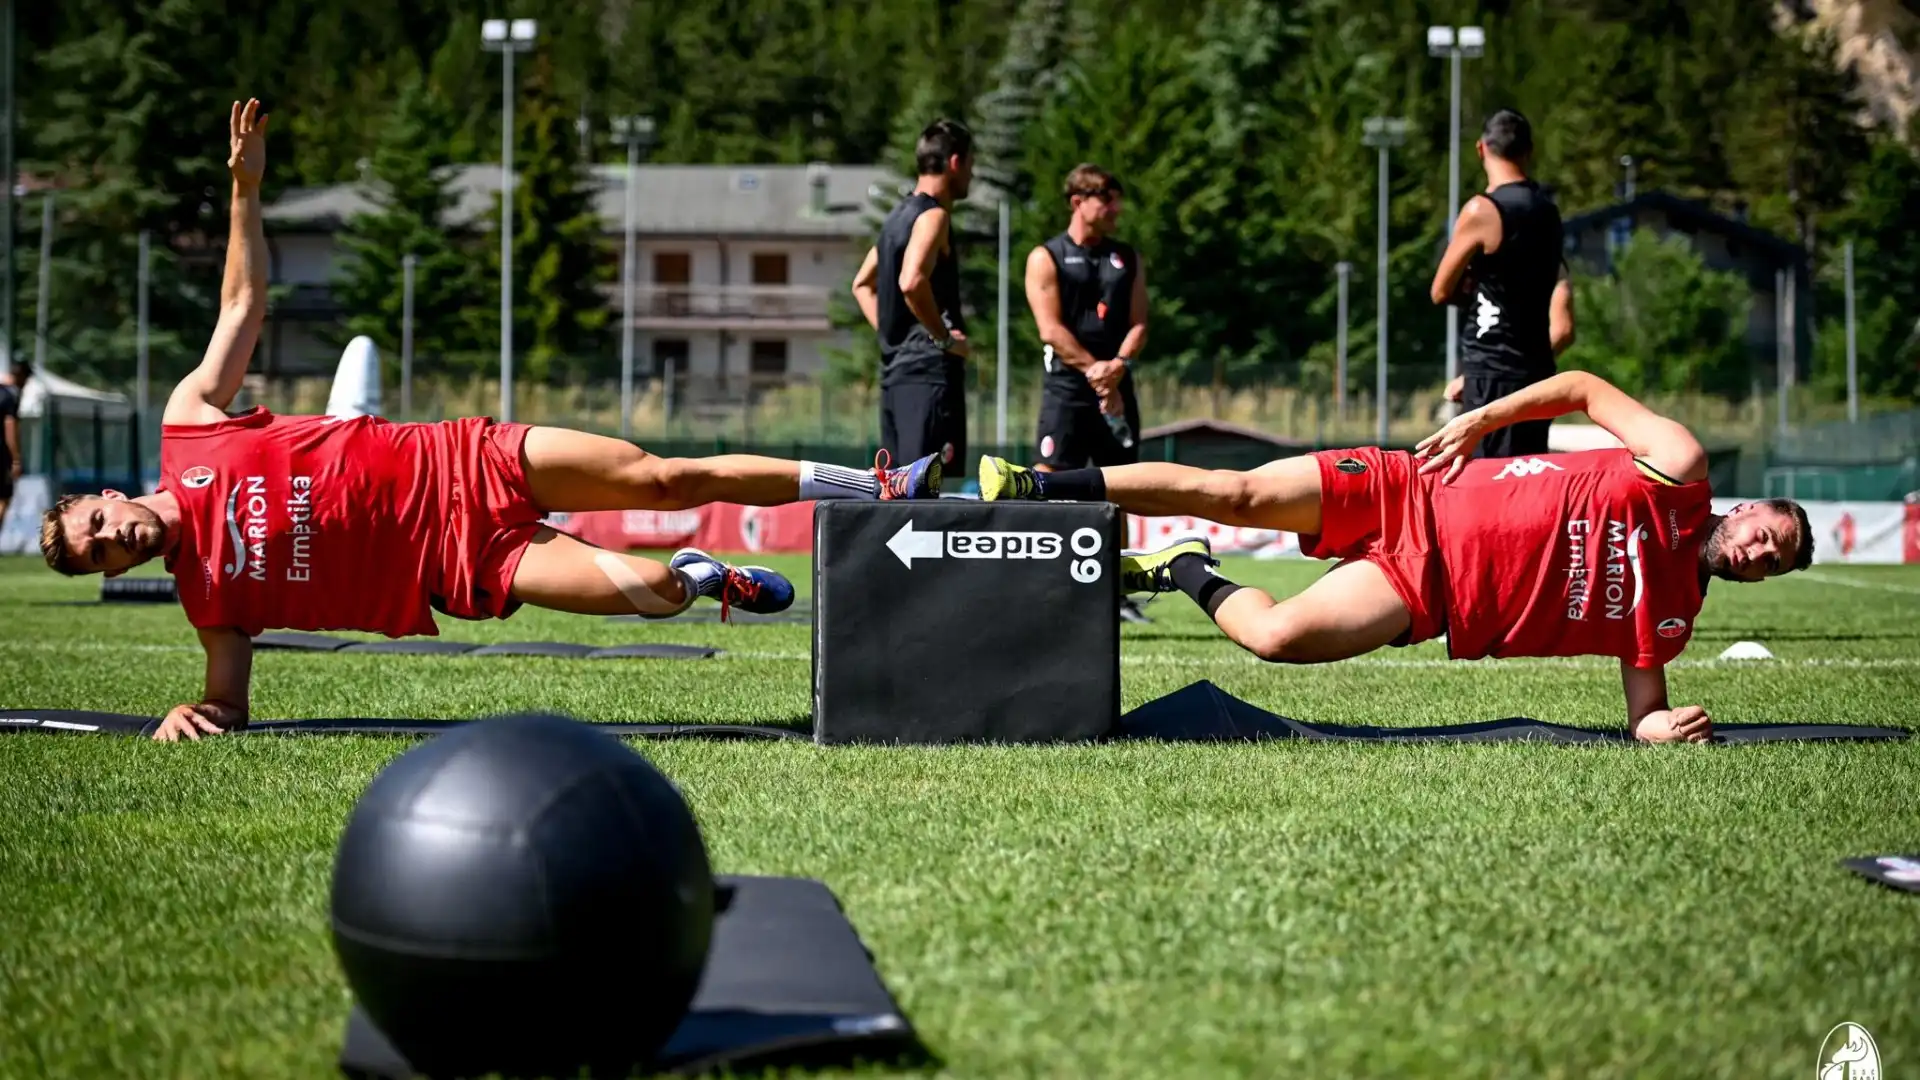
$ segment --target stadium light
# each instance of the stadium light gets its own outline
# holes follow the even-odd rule
[[[625,181],[625,217],[624,234],[621,405],[620,434],[623,439],[629,438],[632,407],[634,359],[633,346],[634,291],[637,274],[635,245],[637,168],[642,153],[651,148],[654,142],[654,122],[651,116],[618,116],[610,118],[610,128],[615,138],[626,145],[628,154]]]
[[[512,213],[514,118],[514,57],[516,53],[530,51],[537,36],[537,21],[530,19],[489,19],[482,22],[481,33],[483,50],[501,52],[503,60],[502,110],[503,114],[501,195],[502,199],[501,237],[501,397],[500,418],[502,422],[513,422],[512,240]]]
[[[1427,32],[1429,56],[1447,59],[1451,67],[1451,94],[1449,160],[1449,194],[1447,214],[1447,239],[1451,240],[1460,206],[1460,131],[1462,58],[1480,58],[1484,54],[1485,34],[1482,27],[1429,26]],[[1459,308],[1450,304],[1446,308],[1446,377],[1450,383],[1458,372]]]
[[[1404,118],[1370,117],[1363,124],[1363,143],[1378,150],[1378,207],[1376,392],[1377,444],[1384,446],[1388,443],[1387,381],[1388,295],[1388,200],[1389,151],[1404,143],[1409,125]]]

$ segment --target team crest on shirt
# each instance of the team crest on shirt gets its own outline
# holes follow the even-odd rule
[[[1040,445],[1041,454],[1045,457],[1049,457],[1053,455],[1055,447],[1055,443],[1052,435],[1047,435],[1042,438]]]
[[[1112,252],[1109,256],[1110,264],[1117,270],[1125,270],[1125,264],[1118,252]]]
[[[1096,303],[1096,311],[1097,317],[1103,320],[1107,317],[1108,309],[1108,305],[1103,300]]]
[[[1666,639],[1678,638],[1687,631],[1687,623],[1684,619],[1670,618],[1659,623],[1656,629],[1658,634]]]
[[[1348,458],[1343,458],[1336,462],[1335,468],[1340,472],[1351,475],[1357,475],[1364,474],[1367,470],[1366,464],[1358,459]]]
[[[204,466],[194,466],[184,471],[181,475],[181,482],[186,488],[194,490],[202,489],[210,485],[216,476],[211,468]]]

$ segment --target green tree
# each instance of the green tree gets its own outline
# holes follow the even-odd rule
[[[1025,167],[1025,135],[1054,86],[1067,51],[1069,25],[1067,0],[1025,0],[1008,33],[1004,52],[992,75],[992,88],[983,94],[974,107],[977,169],[993,186],[1023,196],[1031,191],[1033,178]]]
[[[1859,381],[1863,394],[1920,398],[1920,161],[1910,147],[1882,136],[1856,172],[1850,199],[1833,223],[1821,280],[1823,320],[1816,344],[1816,380],[1833,397],[1845,396],[1844,263],[1840,247],[1849,240],[1855,246],[1856,344]]]
[[[465,316],[466,309],[484,304],[483,289],[474,267],[472,239],[448,220],[457,200],[449,185],[452,166],[446,143],[450,113],[417,73],[404,85],[370,162],[369,193],[379,209],[353,217],[338,236],[344,256],[331,290],[347,316],[334,344],[362,333],[374,339],[385,356],[398,358],[403,314],[403,259],[415,256],[413,341],[418,373],[445,370],[482,348]]]
[[[1711,270],[1683,236],[1660,237],[1637,231],[1616,254],[1611,276],[1576,276],[1575,301],[1579,329],[1575,343],[1561,359],[1561,368],[1593,371],[1631,393],[1702,390],[1734,395],[1746,389],[1753,359],[1745,343],[1745,329],[1752,300],[1749,285],[1738,273]]]

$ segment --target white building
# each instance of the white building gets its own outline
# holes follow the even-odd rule
[[[815,376],[825,367],[824,348],[849,343],[829,322],[829,302],[846,292],[874,234],[877,220],[912,184],[880,166],[715,166],[643,165],[636,169],[637,284],[634,317],[636,369],[643,378],[674,371],[719,389]],[[292,287],[276,308],[263,336],[256,370],[274,375],[332,371],[339,351],[316,338],[314,328],[341,316],[329,289],[339,255],[334,236],[351,216],[376,209],[363,190],[351,185],[290,191],[265,210],[274,284]],[[594,167],[611,274],[607,300],[618,321],[627,171],[624,165]],[[451,225],[483,220],[500,185],[497,165],[459,166],[451,183],[458,196]],[[610,356],[619,356],[618,334],[611,335]]]

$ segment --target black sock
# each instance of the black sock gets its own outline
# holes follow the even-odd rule
[[[1218,575],[1205,559],[1196,554],[1184,554],[1174,558],[1168,567],[1175,586],[1188,595],[1212,618],[1224,601],[1241,587]]]
[[[1107,499],[1103,471],[1097,467],[1052,472],[1036,471],[1038,492],[1043,499],[1053,500],[1099,502]]]

